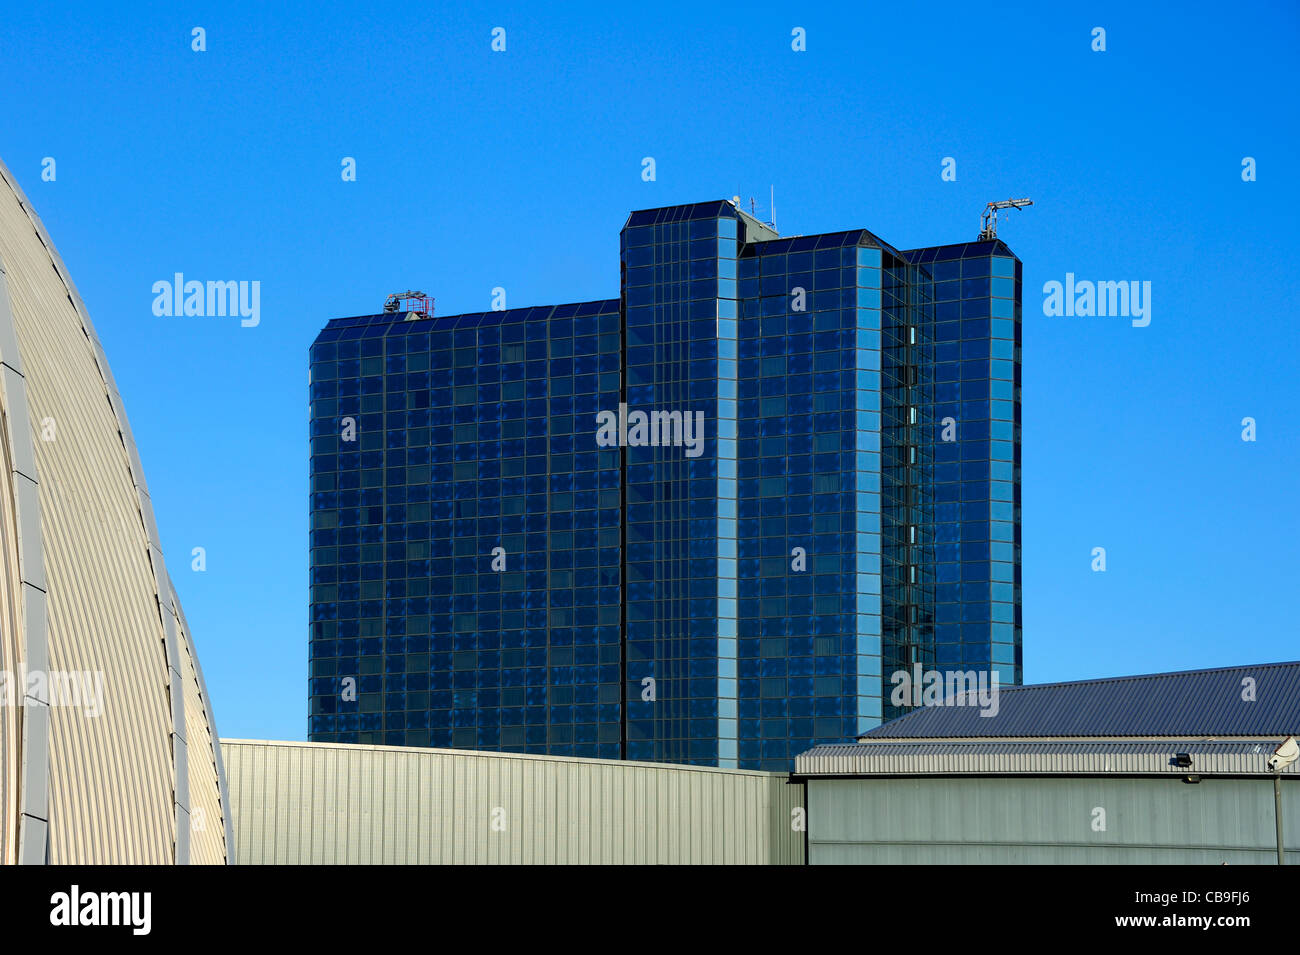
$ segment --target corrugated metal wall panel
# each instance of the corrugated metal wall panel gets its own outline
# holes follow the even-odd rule
[[[193,864],[225,864],[227,851],[222,802],[213,752],[215,743],[208,722],[207,712],[187,635],[182,631],[179,635],[185,693],[185,719],[187,731],[187,770],[189,779],[188,802],[191,827],[189,861]]]
[[[0,255],[6,263],[18,339],[26,376],[32,429],[38,435],[46,418],[54,422],[56,440],[37,442],[45,574],[48,586],[50,670],[102,673],[106,705],[104,715],[89,719],[80,708],[53,706],[50,710],[50,861],[170,863],[173,841],[171,727],[162,639],[144,530],[124,448],[95,358],[67,292],[17,195],[0,188]]]
[[[24,514],[23,507],[39,500],[39,494],[22,500],[18,488],[24,478],[39,482],[28,419],[28,404],[4,262],[0,258],[0,669],[9,683],[0,703],[0,865],[20,862],[20,841],[27,836],[26,853],[44,856],[45,828],[42,824],[48,817],[48,797],[27,778],[34,771],[48,778],[48,745],[36,752],[23,741],[34,734],[39,745],[43,727],[48,726],[48,714],[37,714],[36,720],[25,720],[27,688],[19,675],[25,667],[41,668],[46,652],[43,568],[23,566],[41,557],[40,541],[23,540],[23,528],[39,530],[39,514]],[[42,660],[30,659],[35,652]],[[38,707],[49,700],[37,700]]]
[[[10,482],[11,466],[8,451],[8,426],[4,413],[3,382],[0,382],[0,671],[13,681],[24,658],[22,588],[19,576],[16,505]],[[24,688],[12,684],[8,689],[12,700],[0,701],[0,864],[13,864],[17,861],[21,711],[16,704]],[[0,314],[0,322],[6,321],[6,317]],[[5,357],[1,346],[0,361]],[[0,309],[7,306],[0,301]]]
[[[812,864],[959,864],[1018,863],[1051,864],[1276,863],[1272,785],[1268,779],[1204,779],[1197,785],[1174,779],[1104,777],[1086,778],[910,778],[809,779],[809,854]],[[1289,780],[1283,784],[1284,826],[1288,834],[1288,860],[1300,863],[1300,831],[1300,785]],[[1104,830],[1093,828],[1097,809],[1104,810]]]
[[[191,798],[203,810],[206,826],[216,827],[191,848],[191,862],[197,864],[233,863],[233,832],[228,810],[225,769],[216,733],[212,701],[208,692],[190,628],[174,586],[169,583],[171,607],[178,622],[180,651],[187,664],[185,672],[192,685],[187,691],[187,706],[194,705],[196,711],[191,715],[187,714],[187,731],[199,737],[191,751]]]
[[[197,691],[188,692],[171,588],[158,545],[158,535],[139,459],[112,374],[83,303],[46,230],[5,166],[0,162],[0,257],[5,263],[13,326],[25,384],[24,429],[42,439],[35,443],[43,589],[47,596],[43,616],[50,672],[102,676],[103,713],[90,717],[83,706],[48,707],[49,796],[48,860],[57,863],[162,863],[188,860],[196,842],[190,822],[191,792],[216,824],[196,841],[202,861],[223,861],[228,837],[220,804],[220,763],[210,743],[211,710],[203,699],[196,661],[190,672]],[[197,742],[198,773],[189,769],[190,736]]]
[[[228,740],[222,743],[230,789],[238,862],[287,864],[446,863],[504,864],[643,863],[702,863],[801,864],[804,837],[791,829],[790,811],[801,803],[802,789],[779,774],[623,762],[454,751]]]
[[[929,775],[944,774],[1047,775],[1051,774],[1184,775],[1188,773],[1228,775],[1269,775],[1266,760],[1282,737],[1272,741],[1214,740],[1075,741],[1063,740],[1038,741],[964,740],[914,742],[865,740],[858,744],[818,746],[796,758],[796,773],[810,776],[843,775]],[[1172,764],[1175,753],[1189,753],[1193,761],[1190,771]],[[1300,776],[1300,763],[1293,764],[1284,771],[1287,776]]]

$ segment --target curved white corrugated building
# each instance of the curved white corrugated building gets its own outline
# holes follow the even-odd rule
[[[141,464],[112,374],[86,309],[43,225],[8,169],[0,162],[0,861],[7,863],[226,863],[232,843],[224,779],[210,702],[184,615],[166,569]]]

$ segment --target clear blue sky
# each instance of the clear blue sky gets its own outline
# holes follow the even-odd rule
[[[506,287],[510,307],[617,296],[619,230],[629,210],[739,194],[765,217],[772,184],[783,234],[868,228],[900,248],[974,239],[986,200],[1026,195],[1037,205],[1004,218],[1000,234],[1025,262],[1023,357],[1024,677],[1038,682],[1298,658],[1300,394],[1295,304],[1300,16],[1294,3],[1223,5],[1027,4],[993,13],[993,4],[660,4],[573,4],[551,13],[523,3],[444,11],[435,4],[350,4],[289,11],[264,3],[11,6],[0,34],[0,152],[44,218],[87,303],[113,366],[145,464],[171,572],[188,612],[224,736],[303,738],[306,730],[307,346],[329,317],[378,312],[387,292],[416,286],[436,295],[440,314],[487,309],[492,287]],[[242,329],[235,319],[154,317],[152,284],[179,271],[192,278],[261,281],[261,326]],[[1085,279],[1151,281],[1152,324],[1135,329],[1123,318],[1045,318],[1042,285],[1069,272]],[[192,547],[207,548],[207,572],[189,570]],[[1258,442],[1241,441],[1242,417],[1258,419]],[[341,181],[342,157],[356,157],[357,182]],[[1108,571],[1093,573],[1090,551],[1105,546]],[[940,180],[942,158],[957,159],[957,182]],[[192,27],[206,28],[207,52],[191,51]],[[641,181],[642,157],[656,158],[657,182]],[[1257,159],[1258,181],[1241,181],[1244,156]],[[506,28],[507,52],[489,50],[495,26]],[[807,52],[791,51],[792,28],[807,30]],[[1106,53],[1089,49],[1095,26],[1106,28]],[[56,182],[40,180],[44,156],[57,160]]]

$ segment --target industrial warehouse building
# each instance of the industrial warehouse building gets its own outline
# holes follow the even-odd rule
[[[802,788],[790,783],[788,774],[582,758],[343,744],[224,740],[239,863],[273,864],[801,864],[803,856]]]
[[[8,169],[0,162],[0,863],[146,864],[226,862],[230,831],[212,711],[188,626],[167,572],[140,457],[102,346],[80,296],[42,223]]]
[[[927,706],[867,733],[856,744],[819,746],[798,757],[795,776],[806,785],[808,805],[808,861],[812,864],[910,863],[915,864],[1012,863],[1059,864],[1276,864],[1273,775],[1265,763],[1279,742],[1300,732],[1300,662],[1001,689],[997,716],[982,717],[978,706]],[[1288,864],[1300,864],[1300,764],[1293,764],[1281,774]]]
[[[814,748],[798,758],[795,775],[602,759],[326,743],[223,740],[239,862],[260,864],[493,863],[615,864],[1058,863],[1065,864],[1276,863],[1272,778],[1265,761],[1282,739],[1300,731],[1300,663],[1290,663],[1001,689],[996,716],[981,717],[979,706],[928,706],[885,724],[852,743]],[[1300,847],[1300,772],[1296,764],[1282,772],[1287,843]],[[1300,865],[1300,849],[1291,848],[1288,861]]]

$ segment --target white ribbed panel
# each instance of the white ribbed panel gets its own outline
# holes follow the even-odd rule
[[[23,658],[22,647],[23,618],[22,607],[22,591],[18,568],[17,527],[7,436],[7,418],[3,415],[4,397],[0,392],[0,672],[16,676]],[[17,863],[21,738],[20,709],[0,704],[0,866]]]
[[[29,425],[29,407],[5,265],[0,257],[0,512],[0,568],[5,572],[0,582],[0,665],[9,680],[8,701],[0,705],[0,845],[0,861],[43,865],[48,855],[49,689],[33,686],[29,694],[24,678],[27,670],[45,670],[48,665],[46,593],[42,553],[38,471]]]
[[[105,713],[89,719],[80,708],[50,707],[50,862],[188,862],[225,862],[227,844],[221,782],[208,705],[187,634],[182,631],[138,454],[106,357],[75,287],[41,222],[0,162],[0,255],[6,261],[18,346],[23,358],[30,429],[39,435],[46,420],[53,420],[57,438],[35,442],[48,610],[50,669],[103,672]],[[190,820],[191,803],[204,809],[206,829],[196,834]]]
[[[792,811],[802,805],[803,786],[789,784],[786,774],[636,762],[450,750],[226,739],[222,744],[228,766],[238,861],[254,864],[801,864],[804,834],[792,827]]]
[[[194,864],[234,864],[232,815],[228,810],[229,800],[222,752],[214,730],[215,724],[211,703],[188,625],[173,586],[172,603],[180,626],[181,650],[186,676],[186,719],[192,735],[201,735],[201,739],[190,739],[189,764],[192,837],[190,862]]]

